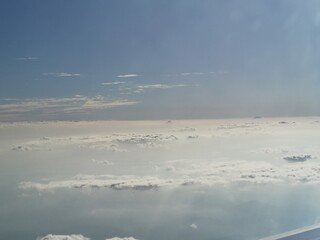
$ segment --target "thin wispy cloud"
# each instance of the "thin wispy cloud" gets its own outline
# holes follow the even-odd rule
[[[101,83],[101,85],[115,85],[124,84],[127,82],[121,81],[117,81],[113,82],[109,82]]]
[[[125,78],[138,77],[143,75],[135,74],[125,74],[123,75],[119,75],[116,77],[121,78]]]
[[[203,75],[206,73],[200,72],[190,72],[192,73],[188,72],[185,72],[180,74],[182,76],[197,75]]]
[[[84,113],[84,112],[92,110],[101,110],[123,106],[128,106],[137,104],[139,102],[133,101],[129,101],[125,99],[119,100],[109,100],[104,97],[99,95],[94,97],[89,97],[83,96],[77,95],[79,96],[60,98],[44,98],[17,99],[8,101],[4,100],[0,100],[0,116],[7,116],[11,114],[20,115],[31,113],[36,113],[41,115],[50,114]]]
[[[135,88],[134,93],[141,93],[148,89],[169,89],[185,87],[191,87],[200,86],[196,84],[192,85],[184,84],[175,84],[171,85],[165,84],[151,84],[149,85],[142,85],[136,86],[136,90]]]
[[[16,60],[23,61],[33,60],[37,60],[40,58],[36,57],[18,57],[20,58],[16,58]]]
[[[63,77],[79,77],[82,75],[79,73],[69,73],[63,72],[60,72],[56,73],[42,73],[42,75],[47,76]]]

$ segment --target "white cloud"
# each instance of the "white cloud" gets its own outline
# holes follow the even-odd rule
[[[69,235],[55,235],[49,234],[43,237],[38,237],[37,240],[90,240],[90,238],[85,237],[82,235],[75,235],[77,234]]]
[[[315,163],[309,163],[285,164],[282,166],[276,166],[266,162],[239,161],[229,162],[211,163],[210,161],[190,160],[182,160],[170,163],[174,167],[175,171],[169,171],[165,177],[155,176],[116,175],[78,175],[68,180],[52,181],[44,183],[30,182],[22,182],[19,188],[26,189],[34,189],[40,191],[50,191],[63,188],[72,189],[84,189],[107,188],[118,190],[146,190],[157,189],[165,187],[179,187],[193,185],[201,185],[212,186],[222,184],[244,183],[251,184],[266,184],[270,183],[275,184],[320,184],[320,165]]]
[[[40,58],[37,57],[18,57],[20,58],[16,58],[16,60],[23,61],[32,60],[36,60]]]
[[[126,133],[121,134],[100,135],[82,136],[67,136],[58,138],[56,137],[44,137],[15,144],[11,149],[13,151],[44,151],[61,148],[67,147],[77,147],[82,149],[101,150],[105,150],[113,152],[126,152],[125,148],[127,144],[134,145],[140,148],[152,148],[161,147],[163,143],[179,140],[176,136],[172,135],[156,134],[146,134]]]
[[[82,235],[75,235],[77,234],[69,235],[57,235],[49,234],[43,237],[38,237],[37,240],[90,240],[90,238],[85,237]],[[126,237],[122,238],[116,237],[112,237],[114,238],[108,238],[105,240],[139,240],[132,237]]]
[[[57,189],[61,189],[65,188],[70,189],[89,189],[110,188],[116,190],[144,190],[157,189],[166,185],[170,185],[170,180],[166,180],[155,177],[143,176],[145,177],[140,176],[126,175],[119,176],[111,175],[77,175],[69,180],[53,181],[46,183],[23,182],[20,184],[20,188],[25,189],[34,189],[40,191],[49,191]]]
[[[116,77],[121,78],[126,78],[137,77],[142,76],[144,75],[134,74],[125,74],[123,75],[119,75]]]
[[[112,82],[109,82],[101,83],[101,85],[115,85],[124,84],[127,82],[123,81],[116,81]]]
[[[149,85],[140,85],[136,86],[134,93],[141,93],[148,89],[170,89],[184,87],[195,87],[200,85],[194,84],[195,85],[178,84],[169,85],[167,84],[151,84]]]
[[[179,74],[182,76],[197,75],[203,75],[206,73],[200,72],[186,72]]]
[[[135,88],[140,89],[169,89],[179,87],[184,87],[188,85],[182,84],[173,85],[159,84],[153,84],[151,85],[140,85]]]
[[[129,106],[134,105],[139,103],[134,101],[129,101],[125,99],[121,100],[109,100],[101,96],[90,97],[80,96],[74,96],[76,97],[54,98],[47,98],[39,99],[41,98],[27,99],[18,99],[7,101],[2,101],[2,105],[0,102],[0,116],[4,115],[13,114],[23,114],[27,113],[36,112],[39,114],[55,114],[66,113],[85,112],[89,110],[100,110],[117,107],[124,106]]]
[[[196,230],[197,228],[198,230],[198,226],[194,223],[193,222],[190,226],[191,228]]]
[[[47,76],[63,77],[79,77],[82,75],[79,73],[70,73],[62,72],[59,72],[55,73],[42,73],[42,75]]]
[[[109,238],[105,240],[138,240],[132,237],[126,237],[122,238],[116,237],[112,237],[114,238]]]

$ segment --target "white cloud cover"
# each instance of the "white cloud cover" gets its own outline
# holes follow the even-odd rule
[[[308,183],[313,184],[320,184],[320,165],[316,163],[306,163],[286,164],[279,166],[265,162],[243,161],[212,163],[207,161],[191,160],[181,160],[173,162],[175,171],[170,171],[172,174],[166,177],[154,176],[118,175],[78,175],[68,180],[52,181],[42,183],[36,182],[22,182],[19,188],[26,189],[34,189],[40,191],[51,191],[57,189],[90,189],[109,188],[117,190],[146,190],[157,189],[165,187],[179,187],[193,185],[213,186],[219,184],[247,183],[250,184],[304,184]]]
[[[126,152],[125,147],[127,145],[135,145],[141,148],[147,148],[160,147],[163,143],[179,140],[175,135],[159,134],[154,133],[154,134],[123,133],[121,134],[97,135],[68,136],[64,137],[44,137],[37,139],[19,143],[12,146],[11,151],[40,151],[57,149],[62,147],[66,147],[75,146],[79,148],[85,148],[93,150],[107,150],[113,152]]]
[[[58,72],[54,73],[42,73],[42,75],[47,76],[63,77],[79,77],[82,75],[79,73],[71,73],[61,72]]]
[[[48,191],[65,188],[70,189],[91,189],[110,188],[116,190],[144,190],[157,189],[161,187],[169,185],[170,181],[162,179],[155,177],[146,177],[126,175],[121,176],[107,175],[77,175],[69,180],[53,181],[46,183],[23,182],[20,184],[20,188],[25,189],[34,189],[40,191]]]
[[[49,234],[43,237],[38,237],[37,240],[90,240],[90,238],[85,237],[82,235],[77,234],[67,235],[57,235]]]
[[[118,78],[129,78],[142,76],[144,75],[134,74],[124,74],[122,75],[117,75]]]

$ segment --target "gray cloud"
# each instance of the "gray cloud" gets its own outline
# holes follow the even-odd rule
[[[310,155],[299,155],[301,156],[296,156],[284,157],[283,159],[288,161],[289,162],[304,162],[310,159],[312,159],[312,156]]]

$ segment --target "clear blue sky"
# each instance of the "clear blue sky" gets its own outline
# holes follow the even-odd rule
[[[2,0],[0,11],[0,121],[36,120],[160,119],[209,118],[267,116],[320,115],[320,81],[319,77],[320,55],[320,1],[282,0],[157,0],[53,0]]]

